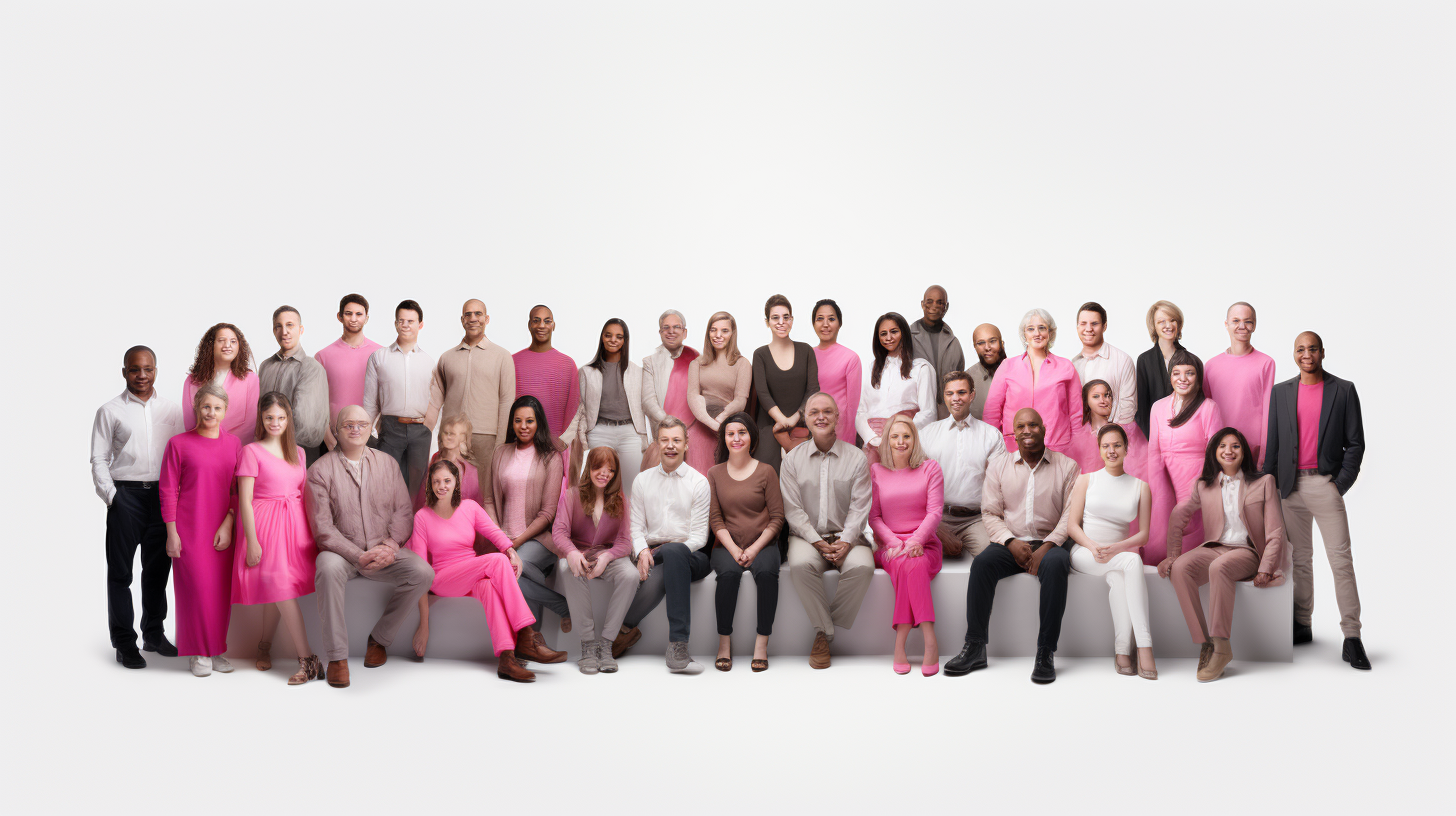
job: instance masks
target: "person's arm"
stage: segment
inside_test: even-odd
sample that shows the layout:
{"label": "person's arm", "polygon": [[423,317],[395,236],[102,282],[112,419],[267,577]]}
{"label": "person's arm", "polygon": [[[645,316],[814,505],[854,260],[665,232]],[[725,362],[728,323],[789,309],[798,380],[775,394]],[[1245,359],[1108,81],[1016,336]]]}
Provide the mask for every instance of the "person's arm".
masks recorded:
{"label": "person's arm", "polygon": [[[1263,514],[1265,547],[1258,571],[1271,577],[1281,571],[1285,541],[1284,526],[1281,503],[1277,486],[1272,478],[1263,480]],[[1267,579],[1260,585],[1267,585]]]}
{"label": "person's arm", "polygon": [[332,552],[342,557],[352,565],[357,565],[365,550],[357,546],[339,531],[334,523],[329,496],[329,489],[321,468],[315,467],[308,471],[308,488],[311,500],[309,521],[317,546],[321,549]]}
{"label": "person's arm", "polygon": [[769,346],[762,346],[755,350],[752,357],[752,383],[753,389],[757,396],[759,408],[767,413],[779,426],[786,426],[786,416],[778,407],[769,384],[766,359],[772,362],[772,354]]}
{"label": "person's arm", "polygon": [[1147,484],[1143,482],[1140,491],[1138,518],[1138,530],[1132,535],[1112,545],[1119,551],[1141,550],[1148,543],[1151,518],[1151,491]]}
{"label": "person's arm", "polygon": [[916,380],[918,409],[912,420],[918,430],[923,430],[927,426],[938,419],[938,398],[935,383],[935,370],[927,363],[922,366],[916,366],[912,372]]}
{"label": "person's arm", "polygon": [[861,456],[856,456],[852,479],[850,500],[840,538],[851,545],[868,544],[864,539],[864,531],[867,526],[873,500],[873,488],[868,460]]}
{"label": "person's arm", "polygon": [[[1135,421],[1138,407],[1138,396],[1135,367],[1131,356],[1122,353],[1117,362],[1118,398],[1113,415],[1113,422],[1124,425]],[[1080,409],[1080,393],[1077,402]]]}
{"label": "person's arm", "polygon": [[868,523],[874,537],[876,548],[887,553],[901,546],[901,542],[884,520],[880,497],[879,485],[872,482],[872,491],[871,504],[868,516]]}
{"label": "person's arm", "polygon": [[943,473],[935,460],[926,460],[920,467],[925,470],[927,497],[927,511],[925,517],[915,531],[906,539],[907,543],[914,543],[923,547],[935,535],[943,517],[944,497],[944,484]]}
{"label": "person's arm", "polygon": [[878,436],[874,432],[869,422],[870,416],[870,411],[869,407],[874,390],[869,378],[862,378],[860,398],[854,415],[856,432],[865,445],[878,445]]}
{"label": "person's arm", "polygon": [[[498,549],[501,553],[508,554],[513,550],[512,542],[504,532],[478,504],[470,509],[472,516],[471,521],[475,531]],[[466,507],[462,502],[462,508]],[[457,508],[458,513],[461,508]]]}
{"label": "person's arm", "polygon": [[988,465],[982,492],[982,520],[990,542],[1004,543],[1015,535],[1009,530],[1004,518],[1004,505],[1001,486],[1001,475],[1002,469],[996,460]]}
{"label": "person's arm", "polygon": [[1266,395],[1271,395],[1275,379],[1275,364],[1272,358],[1267,358],[1260,372],[1259,385],[1260,393],[1265,394],[1266,398],[1261,400],[1257,440],[1249,440],[1251,445],[1257,445],[1256,452],[1256,466],[1261,465],[1267,446],[1267,430],[1269,414],[1269,401]]}
{"label": "person's arm", "polygon": [[[244,399],[244,411],[241,423],[234,426],[242,429],[250,435],[256,426],[257,412],[257,407],[259,400],[259,378],[255,372],[248,372],[242,384]],[[224,414],[229,420],[232,415]]]}
{"label": "person's arm", "polygon": [[692,508],[689,528],[688,541],[684,542],[689,550],[699,550],[704,548],[708,541],[709,519],[711,500],[711,490],[705,477],[696,483],[694,488]]}
{"label": "person's arm", "polygon": [[1333,480],[1338,492],[1343,496],[1357,479],[1362,462],[1365,446],[1363,436],[1363,419],[1359,399],[1353,383],[1346,383],[1349,397],[1345,408],[1344,423],[1345,448],[1340,470]]}
{"label": "person's arm", "polygon": [[687,402],[694,419],[709,428],[716,431],[715,423],[707,412],[705,399],[702,394],[701,389],[700,371],[702,367],[701,358],[691,362],[688,367]]}
{"label": "person's arm", "polygon": [[421,522],[419,514],[428,513],[433,514],[434,511],[428,508],[422,508],[416,515],[409,538],[403,543],[403,547],[409,549],[422,558],[428,560],[429,544],[429,525]]}
{"label": "person's arm", "polygon": [[190,431],[194,429],[197,421],[194,412],[192,397],[195,389],[189,374],[184,380],[181,404],[183,419],[183,431]]}
{"label": "person's arm", "polygon": [[516,398],[516,383],[514,362],[510,355],[502,351],[500,356],[502,359],[497,366],[498,410],[496,444],[503,444],[511,424],[510,408]]}
{"label": "person's arm", "polygon": [[752,386],[753,371],[751,363],[741,358],[732,368],[736,373],[736,379],[733,398],[716,419],[714,423],[714,431],[724,421],[735,413],[745,410],[748,404],[749,393]]}
{"label": "person's arm", "polygon": [[316,360],[310,360],[303,365],[295,391],[293,410],[295,420],[297,444],[314,449],[323,443],[328,422],[328,390],[326,372]]}
{"label": "person's arm", "polygon": [[481,498],[480,502],[483,508],[492,519],[500,517],[499,512],[504,510],[505,503],[503,486],[500,481],[504,468],[504,457],[511,455],[511,446],[505,444],[503,438],[491,454],[488,471],[490,475],[489,483],[481,486],[480,493]]}
{"label": "person's arm", "polygon": [[1067,529],[1069,537],[1075,542],[1089,549],[1094,549],[1100,545],[1086,533],[1082,526],[1086,495],[1089,483],[1087,475],[1080,475],[1076,481],[1068,507],[1067,518],[1068,522]]}
{"label": "person's arm", "polygon": [[[808,356],[806,365],[807,371],[806,389],[804,393],[806,397],[821,390],[818,373],[817,356],[812,347],[805,344],[795,344],[804,346],[803,352]],[[794,407],[794,413],[788,417],[796,427],[802,422],[803,402]]]}
{"label": "person's arm", "polygon": [[[397,546],[411,537],[413,529],[414,512],[406,483],[398,470],[393,470],[388,488],[390,492],[388,497],[392,510],[388,527],[389,539]],[[388,468],[384,472],[391,472]]]}
{"label": "person's arm", "polygon": [[245,563],[247,567],[255,567],[261,562],[262,548],[257,536],[254,509],[252,505],[256,476],[247,474],[240,469],[237,480],[238,492],[238,519],[244,535]]}
{"label": "person's arm", "polygon": [[580,377],[579,373],[573,373],[568,379],[568,391],[564,416],[567,416],[567,426],[563,429],[552,429],[557,431],[559,441],[565,446],[569,447],[572,442],[580,436],[584,438],[584,432],[581,427],[581,396]]}
{"label": "person's arm", "polygon": [[1188,498],[1184,501],[1176,505],[1170,517],[1167,530],[1167,554],[1165,560],[1159,566],[1159,574],[1166,578],[1165,564],[1170,571],[1172,563],[1182,554],[1182,539],[1193,513],[1201,507],[1201,498],[1203,483],[1201,479],[1196,481]]}
{"label": "person's arm", "polygon": [[1015,444],[1011,433],[1007,432],[1003,420],[1003,415],[1006,409],[1006,394],[1008,387],[1007,378],[1011,369],[1010,360],[1003,360],[994,374],[983,409],[982,420],[1002,433],[1004,443],[1008,450],[1015,449]]}
{"label": "person's arm", "polygon": [[426,413],[426,423],[432,430],[441,417],[445,392],[444,367],[446,355],[442,353],[437,359],[431,377],[429,406]]}
{"label": "person's arm", "polygon": [[[845,405],[839,406],[842,415],[850,418],[851,427],[856,426],[862,394],[863,376],[862,363],[858,355],[851,352],[847,355],[846,374]],[[855,440],[851,438],[844,440],[852,445]]]}
{"label": "person's arm", "polygon": [[732,537],[724,521],[721,505],[720,491],[718,485],[710,475],[708,478],[710,489],[709,528],[714,539],[718,544],[727,548],[736,559],[740,549]]}
{"label": "person's arm", "polygon": [[1069,433],[1075,432],[1080,426],[1082,419],[1082,402],[1081,398],[1082,386],[1082,380],[1075,367],[1068,362],[1068,377],[1063,381],[1064,397],[1068,410],[1066,418]]}
{"label": "person's arm", "polygon": [[1060,546],[1065,546],[1068,538],[1068,514],[1071,496],[1079,474],[1079,469],[1074,461],[1068,457],[1064,457],[1065,464],[1060,475],[1061,483],[1058,487],[1061,501],[1061,512],[1056,527],[1044,538],[1044,542]]}
{"label": "person's arm", "polygon": [[1151,437],[1150,424],[1151,413],[1154,400],[1152,394],[1151,384],[1146,375],[1146,366],[1142,363],[1144,358],[1140,357],[1136,366],[1136,384],[1137,404],[1135,416],[1136,423],[1143,432],[1145,437]]}
{"label": "person's arm", "polygon": [[113,437],[112,426],[103,407],[96,412],[92,431],[90,460],[93,482],[97,494],[102,500],[109,507],[116,493],[114,482],[109,472],[112,453]]}
{"label": "person's arm", "polygon": [[568,553],[577,549],[571,538],[571,531],[574,520],[573,506],[575,491],[561,492],[551,530],[551,535],[542,541],[552,553],[562,558],[567,557]]}
{"label": "person's arm", "polygon": [[560,455],[550,455],[545,462],[538,460],[537,466],[546,468],[546,476],[541,499],[540,510],[527,526],[521,537],[521,543],[539,538],[549,538],[562,495],[563,467]]}
{"label": "person's arm", "polygon": [[782,493],[782,509],[791,534],[811,543],[821,540],[821,536],[813,527],[807,513],[803,508],[801,487],[799,483],[799,472],[798,457],[786,454],[781,464],[781,477],[779,481]]}
{"label": "person's arm", "polygon": [[760,469],[764,474],[764,488],[765,500],[769,521],[756,546],[760,549],[769,542],[776,540],[783,527],[785,518],[779,480],[776,474],[771,467],[760,465]]}
{"label": "person's arm", "polygon": [[180,484],[181,462],[180,453],[174,443],[175,437],[165,447],[160,474],[159,489],[160,512],[166,528],[166,550],[169,557],[176,558],[181,557],[181,546],[180,537],[176,527],[177,508]]}
{"label": "person's arm", "polygon": [[380,385],[379,379],[379,363],[381,350],[377,350],[368,357],[366,364],[362,407],[368,416],[372,427],[378,420],[380,415],[382,401],[378,393]]}

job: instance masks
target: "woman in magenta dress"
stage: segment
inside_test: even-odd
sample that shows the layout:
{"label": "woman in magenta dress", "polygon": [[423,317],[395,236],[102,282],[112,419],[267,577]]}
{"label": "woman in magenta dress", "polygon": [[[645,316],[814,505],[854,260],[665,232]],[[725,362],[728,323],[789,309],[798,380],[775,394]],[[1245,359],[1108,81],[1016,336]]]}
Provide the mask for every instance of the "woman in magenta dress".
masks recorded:
{"label": "woman in magenta dress", "polygon": [[[535,621],[517,583],[523,566],[508,537],[489,517],[481,505],[472,500],[461,500],[459,488],[459,469],[453,462],[441,461],[431,465],[425,478],[431,490],[426,506],[415,514],[413,531],[407,547],[430,562],[436,573],[431,590],[441,597],[469,596],[479,601],[484,609],[494,652],[498,658],[498,677],[519,682],[532,682],[536,677],[520,661],[559,662],[565,659],[565,652],[548,653],[534,641],[531,625]],[[500,551],[476,556],[474,545],[477,533],[495,545]]]}
{"label": "woman in magenta dress", "polygon": [[271,670],[271,642],[281,618],[299,659],[299,669],[287,681],[293,686],[324,676],[324,667],[312,652],[297,598],[314,591],[315,563],[318,553],[308,522],[303,498],[307,476],[304,451],[295,443],[292,408],[286,396],[279,392],[267,392],[260,402],[255,441],[241,449],[237,466],[238,513],[232,585],[232,602],[242,604],[264,604],[261,636],[255,664],[259,670]]}
{"label": "woman in magenta dress", "polygon": [[195,676],[208,676],[212,671],[231,672],[232,666],[223,656],[231,611],[232,535],[235,513],[233,482],[241,445],[237,437],[223,430],[229,399],[224,389],[209,382],[197,390],[190,408],[197,419],[195,430],[173,436],[166,445],[162,463],[159,488],[162,518],[167,528],[167,553],[173,560],[173,583],[176,606],[176,639],[179,655],[189,656],[190,669]]}
{"label": "woman in magenta dress", "polygon": [[813,327],[820,341],[815,349],[820,389],[834,398],[839,411],[837,438],[856,445],[855,423],[862,386],[862,363],[857,353],[836,341],[842,326],[842,314],[836,302],[830,299],[824,299],[817,302],[812,313]]}
{"label": "woman in magenta dress", "polygon": [[[1220,410],[1214,401],[1204,396],[1202,362],[1195,354],[1180,348],[1170,360],[1170,380],[1173,393],[1155,402],[1150,414],[1147,462],[1148,481],[1153,494],[1153,519],[1151,533],[1164,531],[1175,506],[1187,500],[1203,470],[1205,450],[1212,434],[1224,426]],[[1165,558],[1167,549],[1166,535],[1151,537],[1143,553],[1145,564],[1157,565]],[[1201,544],[1201,511],[1194,511],[1184,539],[1184,551],[1190,551]]]}
{"label": "woman in magenta dress", "polygon": [[988,393],[982,417],[983,421],[1002,431],[1008,451],[1016,451],[1013,429],[1015,413],[1023,408],[1033,408],[1043,417],[1046,447],[1067,455],[1072,443],[1072,436],[1082,417],[1081,379],[1070,360],[1051,353],[1057,333],[1056,323],[1047,311],[1038,308],[1028,311],[1022,318],[1020,332],[1025,351],[1022,355],[1005,360],[997,369]]}
{"label": "woman in magenta dress", "polygon": [[924,642],[922,674],[929,677],[939,671],[938,646],[934,626],[934,606],[929,582],[942,568],[942,546],[936,534],[943,512],[943,474],[937,462],[925,456],[913,421],[901,415],[890,419],[882,436],[889,452],[871,466],[872,496],[869,524],[876,540],[875,564],[889,574],[896,594],[892,621],[896,634],[893,668],[900,675],[911,671],[905,647],[911,629],[920,626]]}
{"label": "woman in magenta dress", "polygon": [[193,407],[195,394],[204,384],[213,383],[224,389],[230,399],[223,430],[237,437],[241,446],[252,443],[259,395],[258,375],[250,369],[251,351],[240,329],[230,323],[219,323],[210,328],[199,342],[194,361],[185,381],[182,398],[184,429],[192,430],[198,421]]}

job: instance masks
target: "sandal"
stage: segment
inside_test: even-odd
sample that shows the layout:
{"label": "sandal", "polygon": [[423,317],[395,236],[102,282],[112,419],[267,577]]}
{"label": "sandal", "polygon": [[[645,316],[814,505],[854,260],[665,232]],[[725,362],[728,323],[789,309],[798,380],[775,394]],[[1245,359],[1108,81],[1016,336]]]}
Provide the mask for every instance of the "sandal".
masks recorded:
{"label": "sandal", "polygon": [[266,671],[270,670],[272,666],[271,657],[271,642],[267,641],[260,641],[257,648],[255,662],[256,668],[261,671]]}
{"label": "sandal", "polygon": [[716,658],[714,665],[717,670],[725,672],[730,671],[732,667],[732,661],[731,657],[726,658]]}
{"label": "sandal", "polygon": [[569,616],[561,618],[560,623],[560,631],[563,633],[570,633],[572,630],[572,620]]}
{"label": "sandal", "polygon": [[307,658],[299,658],[299,669],[288,681],[288,685],[301,685],[312,679],[321,679],[324,675],[323,666],[315,654]]}
{"label": "sandal", "polygon": [[767,670],[769,666],[767,659],[758,659],[756,658],[751,661],[751,669],[755,672],[761,672]]}

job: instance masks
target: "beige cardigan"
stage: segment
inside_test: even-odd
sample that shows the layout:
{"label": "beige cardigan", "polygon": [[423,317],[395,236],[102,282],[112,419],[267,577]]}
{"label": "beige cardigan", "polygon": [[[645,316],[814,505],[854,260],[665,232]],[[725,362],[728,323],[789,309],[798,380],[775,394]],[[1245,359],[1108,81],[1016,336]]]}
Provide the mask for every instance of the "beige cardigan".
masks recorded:
{"label": "beige cardigan", "polygon": [[[578,410],[577,421],[578,434],[585,448],[585,435],[596,426],[602,391],[602,373],[588,365],[579,369],[581,399]],[[643,369],[636,363],[625,361],[627,366],[624,378],[624,387],[628,402],[633,427],[641,440],[641,447],[645,451],[650,443],[642,403],[642,389]]]}

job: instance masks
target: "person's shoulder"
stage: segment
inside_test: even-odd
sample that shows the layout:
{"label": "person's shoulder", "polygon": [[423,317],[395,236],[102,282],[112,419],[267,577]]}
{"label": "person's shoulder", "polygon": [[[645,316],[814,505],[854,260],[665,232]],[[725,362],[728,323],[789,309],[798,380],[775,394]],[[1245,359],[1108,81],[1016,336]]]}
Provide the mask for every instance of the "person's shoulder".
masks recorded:
{"label": "person's shoulder", "polygon": [[943,472],[937,460],[932,458],[925,458],[917,468],[921,469],[927,476]]}

